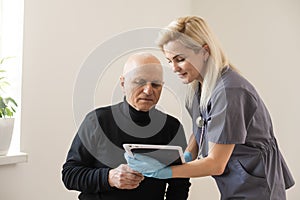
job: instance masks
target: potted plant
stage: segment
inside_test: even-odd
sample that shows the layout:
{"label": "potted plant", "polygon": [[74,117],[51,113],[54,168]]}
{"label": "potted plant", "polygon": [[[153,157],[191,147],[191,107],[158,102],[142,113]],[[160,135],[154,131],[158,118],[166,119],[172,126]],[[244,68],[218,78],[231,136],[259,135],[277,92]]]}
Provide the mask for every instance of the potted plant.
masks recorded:
{"label": "potted plant", "polygon": [[2,68],[4,68],[3,62],[9,58],[3,58],[1,59],[0,60],[0,156],[2,155],[6,155],[9,149],[9,148],[11,141],[13,130],[14,124],[14,120],[13,116],[16,111],[17,105],[16,101],[11,97],[6,96],[5,87],[9,86],[7,79],[6,75],[5,77],[6,71]]}

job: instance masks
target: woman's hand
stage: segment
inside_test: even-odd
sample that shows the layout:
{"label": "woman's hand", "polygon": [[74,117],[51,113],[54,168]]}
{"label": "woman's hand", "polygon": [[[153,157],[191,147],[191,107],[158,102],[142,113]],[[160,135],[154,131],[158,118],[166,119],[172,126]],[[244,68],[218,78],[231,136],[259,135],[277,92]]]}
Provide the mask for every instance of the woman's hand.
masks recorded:
{"label": "woman's hand", "polygon": [[126,152],[125,154],[125,158],[130,168],[139,172],[143,174],[144,176],[162,179],[172,178],[172,169],[164,164],[161,163],[155,159],[141,154],[135,154],[134,157],[129,156]]}
{"label": "woman's hand", "polygon": [[189,162],[193,160],[192,157],[192,156],[191,152],[186,151],[185,150],[184,155],[185,162]]}

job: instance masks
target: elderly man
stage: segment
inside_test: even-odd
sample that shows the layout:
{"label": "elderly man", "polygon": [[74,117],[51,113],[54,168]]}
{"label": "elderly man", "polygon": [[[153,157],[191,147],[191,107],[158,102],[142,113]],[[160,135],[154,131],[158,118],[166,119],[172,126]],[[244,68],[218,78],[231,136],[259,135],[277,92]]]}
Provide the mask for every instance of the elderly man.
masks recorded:
{"label": "elderly man", "polygon": [[169,200],[173,199],[180,200],[187,199],[190,185],[189,179],[169,179],[163,180],[152,178],[144,177],[139,173],[129,168],[124,157],[124,150],[121,146],[125,143],[135,143],[168,145],[180,145],[184,150],[186,146],[186,141],[182,125],[177,119],[158,110],[155,107],[160,97],[163,85],[163,70],[160,62],[156,57],[149,53],[142,52],[134,54],[128,59],[124,67],[123,75],[120,78],[121,87],[124,93],[124,101],[115,105],[99,108],[91,112],[86,116],[79,129],[74,139],[62,171],[63,181],[67,189],[80,191],[79,199],[90,200],[119,200],[123,199],[134,200],[161,200],[165,199]]}

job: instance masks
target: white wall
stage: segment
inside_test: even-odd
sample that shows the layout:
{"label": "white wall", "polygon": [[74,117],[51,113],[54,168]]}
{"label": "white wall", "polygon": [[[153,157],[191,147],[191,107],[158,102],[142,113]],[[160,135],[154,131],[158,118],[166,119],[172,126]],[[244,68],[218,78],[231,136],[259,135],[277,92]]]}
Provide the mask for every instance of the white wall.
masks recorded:
{"label": "white wall", "polygon": [[[23,76],[21,141],[22,145],[21,149],[29,154],[29,163],[14,165],[0,166],[0,199],[7,200],[32,199],[33,200],[76,199],[77,193],[66,191],[61,182],[61,168],[71,141],[76,130],[73,118],[72,97],[77,75],[83,62],[96,47],[110,37],[124,31],[140,27],[163,27],[176,17],[192,13],[206,18],[219,38],[231,59],[242,72],[254,83],[264,99],[273,117],[276,133],[283,153],[286,158],[297,181],[299,177],[299,160],[296,156],[297,128],[297,115],[299,98],[299,80],[296,76],[299,72],[297,56],[299,45],[299,4],[297,0],[273,1],[269,0],[261,1],[257,0],[247,1],[235,0],[219,1],[213,0],[209,1],[199,0],[195,1],[165,0],[141,1],[137,0],[125,1],[112,1],[90,0],[82,1],[62,0],[25,0],[24,62]],[[219,195],[212,179],[208,178],[194,179],[190,199],[218,199]],[[300,193],[295,187],[288,192],[289,199],[299,199]],[[97,101],[97,104],[107,103],[108,99]],[[189,125],[185,123],[188,130]]]}
{"label": "white wall", "polygon": [[146,1],[135,0],[123,1],[87,0],[82,1],[64,0],[25,0],[24,58],[22,102],[22,123],[21,128],[22,134],[21,149],[29,154],[29,163],[14,165],[0,166],[0,200],[14,200],[29,199],[33,200],[76,199],[77,194],[66,190],[63,186],[61,180],[61,167],[64,161],[72,139],[76,130],[75,124],[73,119],[72,98],[74,84],[82,63],[94,48],[113,35],[139,27],[163,26],[177,16],[188,14],[190,5],[184,1],[176,0],[159,1],[161,0]]}

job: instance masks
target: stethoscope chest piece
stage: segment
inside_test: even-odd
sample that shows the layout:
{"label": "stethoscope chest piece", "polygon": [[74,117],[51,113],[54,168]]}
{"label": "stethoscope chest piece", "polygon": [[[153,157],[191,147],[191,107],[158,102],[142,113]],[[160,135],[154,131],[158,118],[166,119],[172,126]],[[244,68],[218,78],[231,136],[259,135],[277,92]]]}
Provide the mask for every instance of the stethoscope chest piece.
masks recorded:
{"label": "stethoscope chest piece", "polygon": [[204,124],[204,121],[202,117],[200,115],[198,118],[197,116],[196,123],[199,128],[202,128]]}

